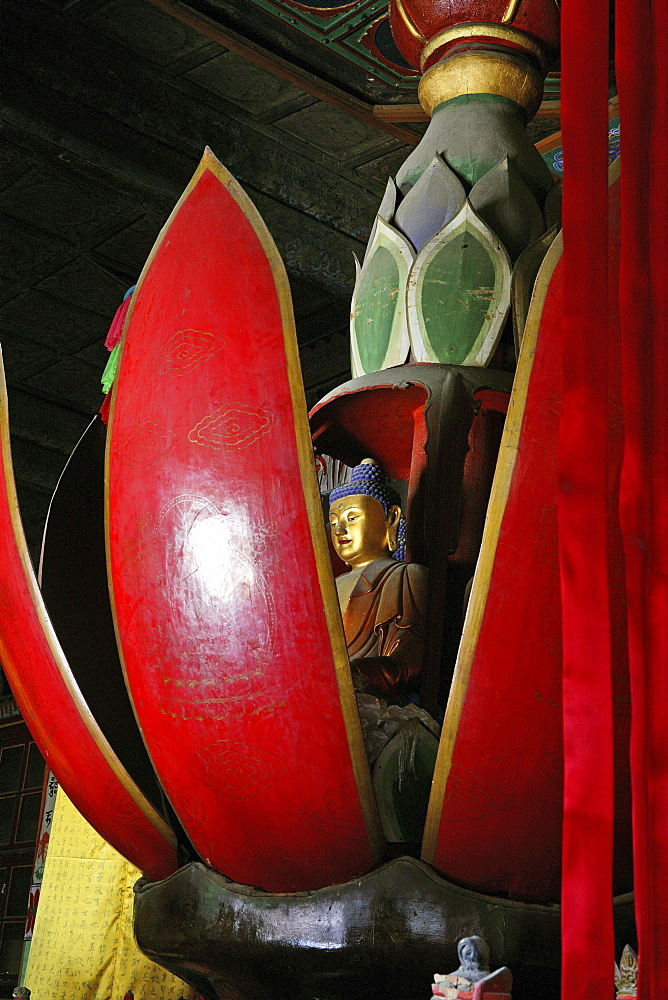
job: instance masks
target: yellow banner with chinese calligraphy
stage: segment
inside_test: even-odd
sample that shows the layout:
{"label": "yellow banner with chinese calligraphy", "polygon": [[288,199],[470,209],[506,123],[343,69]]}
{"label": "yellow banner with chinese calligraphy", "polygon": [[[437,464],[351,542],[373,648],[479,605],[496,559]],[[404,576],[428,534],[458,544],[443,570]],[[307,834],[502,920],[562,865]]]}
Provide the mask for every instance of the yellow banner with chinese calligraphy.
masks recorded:
{"label": "yellow banner with chinese calligraphy", "polygon": [[136,1000],[194,1000],[196,995],[191,988],[145,957],[136,946],[132,931],[133,885],[141,874],[101,838],[74,808],[62,790],[58,792],[40,899],[24,983],[32,992],[33,1000],[94,1000],[101,997],[122,1000],[130,990]]}

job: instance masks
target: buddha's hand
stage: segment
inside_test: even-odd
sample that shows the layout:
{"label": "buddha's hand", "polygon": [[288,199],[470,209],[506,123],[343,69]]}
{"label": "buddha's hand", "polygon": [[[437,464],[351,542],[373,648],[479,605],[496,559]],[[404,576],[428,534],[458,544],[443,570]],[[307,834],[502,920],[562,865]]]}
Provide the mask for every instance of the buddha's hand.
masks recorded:
{"label": "buddha's hand", "polygon": [[369,681],[365,674],[360,671],[359,666],[363,661],[363,659],[354,659],[350,661],[354,690],[358,693],[368,693],[369,689]]}
{"label": "buddha's hand", "polygon": [[388,698],[392,700],[404,693],[403,689],[410,674],[401,656],[395,654],[390,656],[369,656],[350,659],[355,689],[358,693],[370,693],[377,697]]}

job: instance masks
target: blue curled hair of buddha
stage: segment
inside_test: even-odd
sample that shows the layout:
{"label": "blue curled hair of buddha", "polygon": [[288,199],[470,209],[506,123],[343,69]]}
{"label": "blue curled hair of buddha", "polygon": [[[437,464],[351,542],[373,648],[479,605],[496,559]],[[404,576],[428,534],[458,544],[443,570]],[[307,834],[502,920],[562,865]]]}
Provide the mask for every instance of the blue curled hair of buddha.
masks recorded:
{"label": "blue curled hair of buddha", "polygon": [[[366,495],[372,497],[380,502],[387,518],[391,507],[396,506],[401,507],[401,500],[399,494],[390,486],[386,475],[375,462],[366,461],[353,468],[351,480],[331,491],[329,499],[330,504],[338,500],[355,495]],[[391,557],[398,561],[404,561],[406,548],[406,521],[403,514],[399,520],[397,537],[398,547]]]}

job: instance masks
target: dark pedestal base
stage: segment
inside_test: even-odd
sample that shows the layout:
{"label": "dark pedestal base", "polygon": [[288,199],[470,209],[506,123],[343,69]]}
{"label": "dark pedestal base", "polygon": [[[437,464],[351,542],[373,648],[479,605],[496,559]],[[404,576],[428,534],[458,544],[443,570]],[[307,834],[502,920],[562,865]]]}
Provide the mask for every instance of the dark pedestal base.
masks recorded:
{"label": "dark pedestal base", "polygon": [[[499,900],[453,886],[420,861],[404,856],[357,880],[309,893],[269,894],[233,883],[201,864],[191,863],[161,883],[137,883],[135,901],[135,934],[140,948],[146,955],[196,988],[208,1000],[362,1000],[428,1000],[434,972],[450,972],[457,967],[456,942],[465,935],[480,934],[490,945],[492,968],[507,964],[514,974],[513,1000],[559,1000],[560,908]],[[627,898],[617,906],[620,941],[632,940],[632,902]]]}

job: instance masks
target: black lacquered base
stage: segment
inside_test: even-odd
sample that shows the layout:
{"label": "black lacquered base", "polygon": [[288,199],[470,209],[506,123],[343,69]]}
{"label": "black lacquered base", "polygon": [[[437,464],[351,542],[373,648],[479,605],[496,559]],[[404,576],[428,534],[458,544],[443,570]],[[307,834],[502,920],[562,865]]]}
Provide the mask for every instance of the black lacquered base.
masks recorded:
{"label": "black lacquered base", "polygon": [[[404,856],[355,881],[309,893],[269,894],[228,881],[225,877],[199,863],[190,863],[161,883],[138,882],[135,892],[135,933],[140,948],[149,957],[193,986],[208,1000],[249,1000],[261,997],[288,1000],[429,1000],[434,972],[447,973],[458,967],[456,944],[461,937],[479,933],[490,945],[492,968],[507,964],[514,974],[513,1000],[559,1000],[560,908],[495,899],[449,884],[425,863]],[[633,909],[630,897],[624,897],[616,907],[619,941],[633,940]]]}

